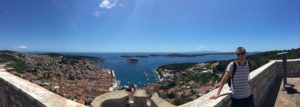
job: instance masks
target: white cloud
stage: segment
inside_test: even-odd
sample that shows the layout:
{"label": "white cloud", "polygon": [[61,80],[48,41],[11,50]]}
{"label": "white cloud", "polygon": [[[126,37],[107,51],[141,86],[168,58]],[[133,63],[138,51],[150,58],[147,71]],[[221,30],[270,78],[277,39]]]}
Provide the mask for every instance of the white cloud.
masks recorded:
{"label": "white cloud", "polygon": [[17,47],[20,49],[26,49],[27,47],[28,46],[21,45]]}
{"label": "white cloud", "polygon": [[204,45],[200,45],[196,48],[199,50],[202,50],[206,47]]}
{"label": "white cloud", "polygon": [[16,50],[21,49],[27,49],[28,47],[24,45],[21,45],[13,47],[13,49],[18,49]]}
{"label": "white cloud", "polygon": [[99,11],[95,11],[94,13],[93,11],[93,15],[94,15],[99,18],[101,15]]}
{"label": "white cloud", "polygon": [[117,6],[117,2],[120,0],[102,0],[102,1],[99,5],[100,8],[110,9]]}

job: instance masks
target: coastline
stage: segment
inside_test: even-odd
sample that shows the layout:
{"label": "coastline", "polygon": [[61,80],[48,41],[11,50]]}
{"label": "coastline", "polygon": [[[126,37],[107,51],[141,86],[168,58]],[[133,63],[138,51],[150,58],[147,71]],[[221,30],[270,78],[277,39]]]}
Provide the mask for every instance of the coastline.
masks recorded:
{"label": "coastline", "polygon": [[157,73],[157,69],[156,67],[153,71],[155,72],[156,76],[156,78],[155,78],[157,82],[160,82],[161,80],[161,78],[158,72]]}
{"label": "coastline", "polygon": [[110,69],[109,70],[110,75],[114,78],[114,83],[112,84],[113,86],[109,88],[109,91],[112,91],[117,90],[117,89],[119,85],[117,78],[115,74],[114,70]]}
{"label": "coastline", "polygon": [[[157,83],[162,80],[162,75],[159,75],[158,69],[157,68],[164,65],[176,63],[196,62],[200,62],[213,60],[230,59],[234,57],[233,55],[221,55],[217,57],[208,55],[204,57],[197,57],[193,58],[179,57],[181,58],[173,57],[155,57],[141,58],[139,63],[131,64],[124,62],[124,59],[119,56],[124,54],[125,53],[120,53],[116,54],[78,54],[76,55],[81,55],[98,56],[107,59],[103,62],[96,63],[99,65],[103,67],[113,69],[115,73],[116,76],[121,76],[116,79],[120,81],[119,84],[120,86],[125,85],[131,83],[136,84],[137,86],[142,88],[147,86],[147,84],[145,84],[145,79],[144,74],[145,73],[140,71],[145,71],[148,73],[149,83]],[[134,55],[139,55],[141,54],[131,54]],[[143,54],[141,55],[146,55],[147,54]]]}

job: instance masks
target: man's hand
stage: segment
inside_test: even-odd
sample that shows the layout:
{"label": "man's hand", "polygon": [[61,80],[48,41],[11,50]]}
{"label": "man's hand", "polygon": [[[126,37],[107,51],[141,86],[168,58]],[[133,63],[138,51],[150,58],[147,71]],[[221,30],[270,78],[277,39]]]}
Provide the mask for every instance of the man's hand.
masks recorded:
{"label": "man's hand", "polygon": [[226,80],[228,79],[229,75],[231,75],[229,71],[226,71],[221,81],[222,82],[220,82],[216,85],[218,88],[218,90],[216,94],[211,96],[210,99],[217,99],[220,95],[220,93],[223,87]]}
{"label": "man's hand", "polygon": [[220,87],[221,83],[220,82],[216,84],[215,87],[218,88]]}
{"label": "man's hand", "polygon": [[220,96],[218,95],[213,95],[209,98],[212,99],[216,99]]}

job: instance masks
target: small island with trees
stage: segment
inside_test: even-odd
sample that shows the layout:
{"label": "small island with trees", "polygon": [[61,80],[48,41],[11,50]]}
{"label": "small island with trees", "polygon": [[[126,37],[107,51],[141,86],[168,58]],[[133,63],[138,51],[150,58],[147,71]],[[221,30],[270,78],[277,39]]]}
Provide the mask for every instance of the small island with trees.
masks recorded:
{"label": "small island with trees", "polygon": [[131,56],[129,55],[123,55],[119,57],[124,58],[148,58],[148,56],[142,55]]}
{"label": "small island with trees", "polygon": [[137,59],[127,59],[126,61],[129,63],[136,63],[140,61]]}

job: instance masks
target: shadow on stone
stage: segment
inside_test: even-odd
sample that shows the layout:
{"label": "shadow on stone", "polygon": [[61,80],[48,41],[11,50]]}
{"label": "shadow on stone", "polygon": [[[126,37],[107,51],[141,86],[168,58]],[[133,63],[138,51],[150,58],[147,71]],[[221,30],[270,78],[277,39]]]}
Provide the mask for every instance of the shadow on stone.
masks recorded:
{"label": "shadow on stone", "polygon": [[219,96],[222,96],[229,95],[230,97],[231,93],[224,93]]}
{"label": "shadow on stone", "polygon": [[274,107],[276,102],[277,96],[279,92],[280,90],[281,92],[280,88],[282,81],[282,79],[280,78],[276,78],[275,83],[271,86],[273,87],[268,94],[266,102],[264,103],[262,107]]}
{"label": "shadow on stone", "polygon": [[300,94],[300,92],[296,89],[292,88],[288,88],[287,89],[286,88],[287,94]]}

